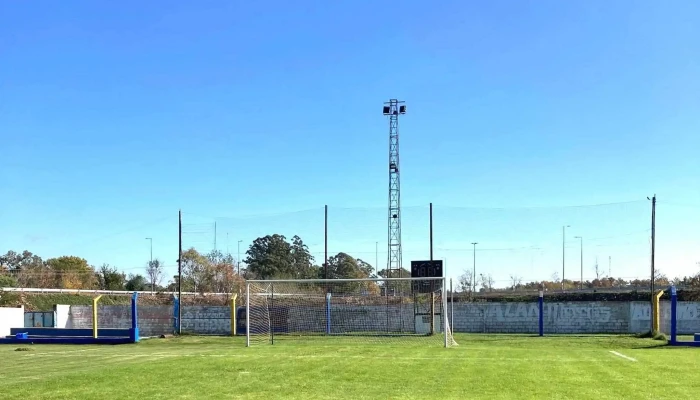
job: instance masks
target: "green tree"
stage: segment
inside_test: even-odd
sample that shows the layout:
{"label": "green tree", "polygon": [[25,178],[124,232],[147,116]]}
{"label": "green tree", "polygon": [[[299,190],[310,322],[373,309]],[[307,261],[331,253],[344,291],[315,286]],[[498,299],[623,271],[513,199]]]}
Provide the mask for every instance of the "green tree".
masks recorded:
{"label": "green tree", "polygon": [[[370,278],[372,270],[372,266],[360,259],[356,259],[348,254],[342,252],[333,256],[328,259],[328,279],[363,279]],[[334,291],[340,291],[352,293],[365,292],[379,293],[379,287],[373,282],[349,282],[345,283],[338,283],[332,285]]]}
{"label": "green tree", "polygon": [[90,289],[97,286],[97,278],[94,270],[85,259],[75,256],[62,256],[57,258],[53,258],[46,261],[47,266],[56,276],[56,285],[60,288],[75,288]]}
{"label": "green tree", "polygon": [[19,253],[13,251],[9,251],[0,257],[0,270],[6,270],[12,272],[16,280],[17,287],[29,287],[46,288],[55,287],[55,275],[49,271],[41,257],[32,253],[25,249],[23,252]]}
{"label": "green tree", "polygon": [[99,269],[97,274],[100,289],[107,290],[125,290],[126,279],[126,275],[120,272],[114,267],[112,267],[108,264],[103,264]]}
{"label": "green tree", "polygon": [[43,261],[40,256],[35,255],[28,250],[24,250],[21,254],[13,251],[9,251],[0,257],[0,270],[5,268],[11,271],[16,271],[38,266],[43,266]]}
{"label": "green tree", "polygon": [[230,254],[225,254],[218,250],[214,250],[204,256],[207,258],[207,259],[212,265],[217,264],[233,264],[234,262],[233,256]]}
{"label": "green tree", "polygon": [[247,273],[259,279],[287,278],[302,279],[311,278],[317,276],[317,269],[313,264],[314,259],[307,247],[298,236],[294,236],[290,244],[284,235],[274,234],[258,238],[253,242],[246,253]]}
{"label": "green tree", "polygon": [[0,288],[5,287],[15,287],[17,286],[17,282],[12,276],[6,275],[0,275]]}
{"label": "green tree", "polygon": [[[402,281],[398,282],[395,281],[391,282],[383,282],[382,287],[386,290],[385,286],[388,286],[390,294],[393,293],[395,294],[402,293],[405,295],[411,293],[411,285],[410,281]],[[403,267],[399,270],[394,270],[390,271],[387,269],[383,269],[378,272],[378,275],[383,278],[411,278],[411,273]]]}
{"label": "green tree", "polygon": [[125,284],[125,289],[129,291],[144,291],[148,290],[149,283],[145,277],[139,274],[133,275],[135,274],[130,274]]}
{"label": "green tree", "polygon": [[182,291],[188,291],[203,292],[207,291],[206,284],[209,275],[211,271],[209,259],[195,250],[193,247],[182,253],[181,261],[182,269]]}
{"label": "green tree", "polygon": [[308,247],[305,245],[300,237],[295,235],[292,239],[292,242],[290,248],[292,264],[291,268],[292,272],[296,279],[308,279],[315,278],[318,274],[319,267],[314,264],[314,258],[309,251]]}

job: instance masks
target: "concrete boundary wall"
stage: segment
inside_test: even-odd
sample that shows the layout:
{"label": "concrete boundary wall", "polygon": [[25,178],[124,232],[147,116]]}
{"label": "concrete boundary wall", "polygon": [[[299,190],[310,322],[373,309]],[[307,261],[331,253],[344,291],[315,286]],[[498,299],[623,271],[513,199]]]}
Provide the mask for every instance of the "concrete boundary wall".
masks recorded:
{"label": "concrete boundary wall", "polygon": [[[544,304],[544,334],[589,334],[600,333],[623,334],[646,332],[650,329],[651,304],[645,302],[562,302]],[[455,303],[452,330],[456,332],[475,333],[537,333],[539,314],[537,303]],[[182,310],[182,330],[189,333],[207,335],[230,335],[231,308],[226,306],[185,306]],[[331,328],[334,332],[352,327],[373,327],[387,320],[387,312],[384,307],[352,306],[332,305]],[[172,306],[140,306],[138,319],[142,337],[174,333],[174,311]],[[304,327],[319,331],[325,328],[325,310],[314,312],[308,308],[295,307],[289,310],[287,318],[290,331],[300,330]],[[125,305],[111,305],[98,307],[99,326],[106,328],[130,328],[131,308]],[[700,302],[678,302],[678,333],[682,335],[700,333]],[[92,308],[88,306],[71,306],[65,326],[75,328],[91,328]],[[410,306],[401,311],[395,310],[390,313],[389,324],[412,325],[414,309]],[[664,332],[670,332],[670,302],[663,301],[661,305],[661,321]]]}
{"label": "concrete boundary wall", "polygon": [[10,335],[10,328],[23,328],[25,320],[24,311],[24,307],[12,308],[0,307],[0,339]]}

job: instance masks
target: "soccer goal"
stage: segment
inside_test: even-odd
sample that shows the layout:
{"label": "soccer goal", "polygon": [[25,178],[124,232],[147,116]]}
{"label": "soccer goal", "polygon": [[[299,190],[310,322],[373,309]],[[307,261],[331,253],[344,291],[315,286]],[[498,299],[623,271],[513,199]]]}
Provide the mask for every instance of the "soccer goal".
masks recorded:
{"label": "soccer goal", "polygon": [[258,344],[273,344],[283,341],[301,341],[306,340],[336,342],[338,337],[348,337],[342,343],[359,342],[384,342],[400,340],[420,342],[428,342],[447,347],[456,345],[448,322],[445,278],[377,278],[373,279],[320,279],[298,280],[248,280],[246,287],[246,310],[245,321],[247,346]]}

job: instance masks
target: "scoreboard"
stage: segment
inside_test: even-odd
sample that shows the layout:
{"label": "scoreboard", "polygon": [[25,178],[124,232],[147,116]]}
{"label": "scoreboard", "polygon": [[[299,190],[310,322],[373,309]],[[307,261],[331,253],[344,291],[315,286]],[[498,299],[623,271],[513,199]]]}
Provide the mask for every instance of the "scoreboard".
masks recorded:
{"label": "scoreboard", "polygon": [[[411,261],[411,278],[443,278],[443,264],[442,260],[433,260],[431,261]],[[437,280],[427,280],[423,281],[417,280],[419,281],[413,281],[413,291],[419,293],[429,293],[439,289],[441,281]]]}

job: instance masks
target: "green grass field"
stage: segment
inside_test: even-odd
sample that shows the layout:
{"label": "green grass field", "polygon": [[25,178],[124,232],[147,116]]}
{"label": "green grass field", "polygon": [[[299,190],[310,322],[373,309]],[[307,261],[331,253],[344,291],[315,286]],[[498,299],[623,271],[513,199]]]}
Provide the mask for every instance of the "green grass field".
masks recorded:
{"label": "green grass field", "polygon": [[700,348],[668,348],[658,341],[617,336],[565,336],[540,338],[515,335],[456,335],[459,346],[447,349],[402,339],[388,344],[358,344],[356,340],[339,338],[325,339],[300,344],[290,340],[279,341],[274,346],[266,345],[244,348],[244,338],[188,337],[146,340],[136,345],[106,346],[28,346],[30,351],[16,351],[17,345],[0,345],[0,399],[273,399],[665,399],[697,399],[700,394]]}

